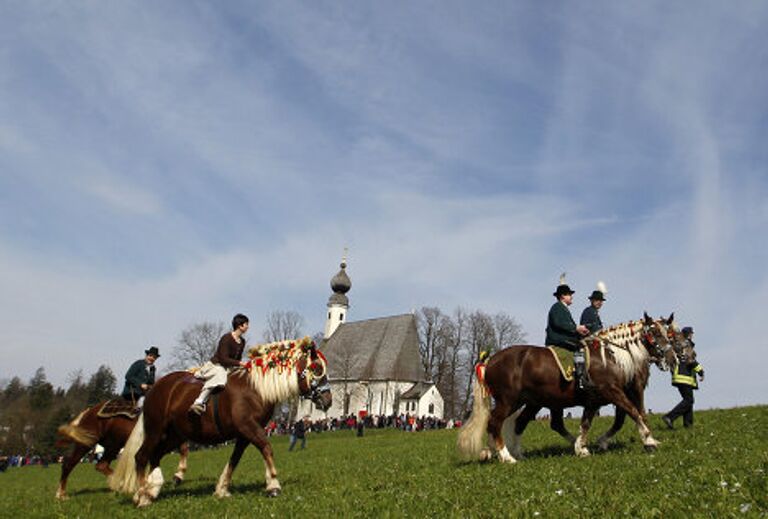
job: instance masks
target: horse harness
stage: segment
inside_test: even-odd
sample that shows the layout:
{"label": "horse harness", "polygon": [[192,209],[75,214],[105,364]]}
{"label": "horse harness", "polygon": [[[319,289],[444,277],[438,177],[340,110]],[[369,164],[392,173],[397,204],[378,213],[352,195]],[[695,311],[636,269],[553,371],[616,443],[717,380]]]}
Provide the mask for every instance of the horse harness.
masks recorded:
{"label": "horse harness", "polygon": [[[311,358],[308,357],[304,368],[299,374],[299,380],[305,382],[310,391],[308,394],[303,395],[304,399],[314,400],[314,399],[319,397],[323,392],[330,391],[331,387],[329,381],[325,377],[327,369],[327,364],[324,358],[320,352],[318,352],[318,362],[323,368],[322,372],[318,375],[313,372],[311,367],[314,363]],[[324,378],[326,380],[322,382]]]}

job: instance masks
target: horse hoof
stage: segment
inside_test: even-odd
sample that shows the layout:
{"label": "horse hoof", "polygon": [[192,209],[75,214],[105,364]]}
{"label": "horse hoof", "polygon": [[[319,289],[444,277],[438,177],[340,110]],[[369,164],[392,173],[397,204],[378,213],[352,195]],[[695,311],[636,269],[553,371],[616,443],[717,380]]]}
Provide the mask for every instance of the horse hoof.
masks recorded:
{"label": "horse hoof", "polygon": [[481,451],[479,458],[481,462],[487,462],[492,460],[493,458],[493,454],[489,449],[485,449]]}
{"label": "horse hoof", "polygon": [[178,486],[182,484],[184,480],[178,476],[174,476],[174,482],[175,486]]}
{"label": "horse hoof", "polygon": [[269,489],[266,493],[268,498],[269,497],[274,498],[279,496],[281,492],[279,488],[275,488],[270,490]]}
{"label": "horse hoof", "polygon": [[136,502],[136,507],[139,508],[145,508],[152,504],[152,499],[147,496],[141,496]]}
{"label": "horse hoof", "polygon": [[59,493],[57,492],[55,497],[57,500],[64,501],[69,499],[69,496],[65,493]]}
{"label": "horse hoof", "polygon": [[653,453],[657,450],[657,446],[655,445],[645,445],[644,448],[645,452],[649,453]]}

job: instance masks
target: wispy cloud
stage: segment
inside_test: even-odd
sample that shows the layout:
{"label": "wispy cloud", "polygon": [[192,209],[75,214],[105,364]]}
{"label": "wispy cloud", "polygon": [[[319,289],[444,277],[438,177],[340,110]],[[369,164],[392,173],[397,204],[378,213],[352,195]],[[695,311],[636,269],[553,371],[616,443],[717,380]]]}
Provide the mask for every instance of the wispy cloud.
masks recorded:
{"label": "wispy cloud", "polygon": [[[709,378],[700,399],[707,407],[766,401],[759,381],[734,388],[732,374],[739,370],[742,380],[762,380],[755,365],[742,366],[736,359],[754,352],[768,249],[760,239],[768,222],[766,95],[768,84],[765,26],[768,10],[761,2],[698,6],[599,4],[565,6],[560,11],[501,2],[469,7],[463,3],[338,6],[334,4],[171,4],[10,4],[0,7],[0,286],[0,338],[4,359],[0,380],[44,365],[58,384],[77,366],[91,371],[104,362],[119,372],[150,343],[170,350],[183,326],[199,320],[228,320],[235,311],[247,311],[256,323],[274,308],[294,309],[306,316],[309,332],[321,329],[329,283],[345,246],[350,247],[352,319],[398,313],[425,305],[505,311],[519,319],[532,343],[540,341],[557,274],[566,269],[581,302],[599,278],[611,289],[603,320],[610,323],[675,311],[682,322],[696,326]],[[672,404],[676,394],[655,374],[648,403],[653,409]]]}

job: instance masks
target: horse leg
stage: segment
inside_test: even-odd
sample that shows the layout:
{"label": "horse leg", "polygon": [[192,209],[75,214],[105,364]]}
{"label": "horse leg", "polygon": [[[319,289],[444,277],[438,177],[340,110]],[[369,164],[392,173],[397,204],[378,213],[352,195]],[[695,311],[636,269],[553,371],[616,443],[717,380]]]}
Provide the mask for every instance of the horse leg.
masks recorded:
{"label": "horse leg", "polygon": [[103,474],[108,477],[112,475],[113,471],[110,467],[111,462],[115,459],[119,453],[121,447],[110,443],[106,443],[104,452],[100,461],[96,464],[95,469]]}
{"label": "horse leg", "polygon": [[[267,435],[263,427],[253,418],[248,418],[237,428],[244,441],[250,442],[259,449],[264,460],[265,468],[265,474],[266,492],[269,497],[277,497],[281,492],[281,486],[277,478],[277,471],[274,462],[273,451]],[[237,445],[233,454],[233,459],[237,449]],[[234,470],[234,465],[231,470]]]}
{"label": "horse leg", "polygon": [[659,442],[653,438],[650,429],[646,423],[643,414],[627,396],[624,391],[619,388],[611,388],[609,395],[618,409],[620,408],[635,421],[645,449],[648,451],[653,451],[658,447]]}
{"label": "horse leg", "polygon": [[221,498],[231,497],[231,495],[228,489],[231,482],[232,474],[239,462],[245,449],[248,445],[249,441],[243,438],[239,438],[236,442],[235,447],[228,462],[219,478],[215,489],[214,496]]}
{"label": "horse leg", "polygon": [[603,451],[607,451],[610,443],[610,439],[623,427],[626,416],[626,412],[618,406],[616,410],[614,422],[609,430],[598,438],[599,448]]}
{"label": "horse leg", "polygon": [[[150,505],[158,496],[163,483],[163,477],[159,466],[162,455],[158,441],[147,437],[135,457],[136,469],[138,476],[138,489],[134,495],[133,500],[137,507],[145,507]],[[149,463],[151,471],[149,475],[146,474],[146,468]]]}
{"label": "horse leg", "polygon": [[576,443],[576,438],[565,428],[563,418],[563,409],[561,408],[550,409],[551,413],[551,419],[550,426],[552,430],[556,432],[569,442],[572,447]]}
{"label": "horse leg", "polygon": [[518,414],[513,413],[504,423],[503,430],[505,439],[510,445],[509,451],[513,457],[521,461],[524,458],[521,445],[521,437],[528,424],[536,415],[541,408],[528,404],[516,413]]}
{"label": "horse leg", "polygon": [[587,447],[587,435],[591,425],[591,423],[596,413],[597,408],[585,408],[582,416],[582,420],[580,426],[580,433],[574,444],[574,450],[576,455],[580,457],[586,457],[590,455],[590,453]]}
{"label": "horse leg", "polygon": [[179,451],[180,457],[179,462],[176,473],[174,475],[174,481],[177,486],[182,483],[184,479],[187,468],[187,465],[189,453],[189,445],[186,441],[179,446]]}
{"label": "horse leg", "polygon": [[90,450],[90,447],[75,443],[72,452],[63,460],[59,485],[55,497],[58,499],[68,499],[66,492],[67,479],[74,467],[78,465],[83,456]]}
{"label": "horse leg", "polygon": [[[496,405],[491,413],[488,425],[489,441],[490,447],[495,450],[498,454],[500,461],[504,463],[516,463],[517,461],[509,452],[505,444],[503,436],[500,432],[505,421],[512,413],[512,408],[505,400],[497,400]],[[514,410],[519,412],[519,409]],[[515,415],[514,419],[518,418]]]}

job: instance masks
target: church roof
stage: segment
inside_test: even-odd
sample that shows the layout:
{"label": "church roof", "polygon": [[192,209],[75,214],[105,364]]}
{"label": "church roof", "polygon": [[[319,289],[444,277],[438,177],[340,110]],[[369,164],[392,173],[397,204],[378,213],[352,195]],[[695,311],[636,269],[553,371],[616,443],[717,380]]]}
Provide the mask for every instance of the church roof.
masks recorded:
{"label": "church roof", "polygon": [[419,399],[435,384],[428,382],[418,382],[412,387],[401,395],[401,399]]}
{"label": "church roof", "polygon": [[328,361],[329,376],[330,380],[389,380],[418,382],[424,380],[419,351],[418,336],[414,314],[405,314],[341,324],[321,348]]}

